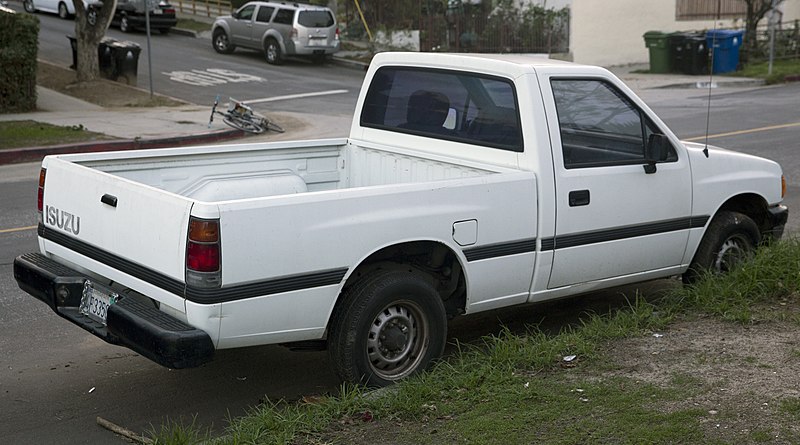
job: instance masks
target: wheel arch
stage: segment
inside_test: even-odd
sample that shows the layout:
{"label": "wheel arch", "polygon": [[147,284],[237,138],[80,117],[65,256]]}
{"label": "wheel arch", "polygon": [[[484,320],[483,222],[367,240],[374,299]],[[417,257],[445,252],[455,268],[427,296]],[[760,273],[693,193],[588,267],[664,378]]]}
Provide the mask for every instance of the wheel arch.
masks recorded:
{"label": "wheel arch", "polygon": [[771,227],[770,222],[769,205],[766,199],[760,195],[755,193],[742,193],[729,198],[717,209],[712,218],[722,211],[733,211],[741,213],[752,219],[756,224],[762,234],[768,232]]}
{"label": "wheel arch", "polygon": [[346,276],[328,320],[329,324],[342,301],[341,297],[346,290],[378,270],[411,270],[425,275],[429,281],[437,290],[443,301],[448,319],[465,312],[467,297],[467,286],[466,269],[464,265],[464,258],[448,245],[440,241],[434,240],[416,240],[392,244],[378,249],[363,258]]}
{"label": "wheel arch", "polygon": [[262,48],[266,48],[267,41],[270,39],[274,39],[278,44],[283,54],[286,54],[286,46],[282,35],[278,32],[272,29],[270,29],[264,33],[261,40],[262,44]]}

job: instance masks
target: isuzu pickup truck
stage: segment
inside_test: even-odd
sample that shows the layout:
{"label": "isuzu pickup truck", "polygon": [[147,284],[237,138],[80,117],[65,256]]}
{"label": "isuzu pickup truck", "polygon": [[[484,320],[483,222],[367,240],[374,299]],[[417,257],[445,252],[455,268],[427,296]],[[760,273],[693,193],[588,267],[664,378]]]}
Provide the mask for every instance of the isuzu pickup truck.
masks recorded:
{"label": "isuzu pickup truck", "polygon": [[164,366],[174,368],[196,367],[212,359],[216,349],[272,344],[328,347],[331,365],[342,379],[380,387],[424,369],[444,350],[449,317],[574,295],[622,284],[679,275],[690,281],[705,270],[724,272],[765,240],[781,237],[789,211],[781,204],[785,189],[781,168],[773,161],[712,147],[681,142],[642,100],[606,69],[519,55],[386,53],[375,56],[365,77],[348,138],[51,156],[43,160],[38,191],[39,251],[16,258],[13,271],[20,287],[52,308],[59,315],[108,342],[123,345]]}

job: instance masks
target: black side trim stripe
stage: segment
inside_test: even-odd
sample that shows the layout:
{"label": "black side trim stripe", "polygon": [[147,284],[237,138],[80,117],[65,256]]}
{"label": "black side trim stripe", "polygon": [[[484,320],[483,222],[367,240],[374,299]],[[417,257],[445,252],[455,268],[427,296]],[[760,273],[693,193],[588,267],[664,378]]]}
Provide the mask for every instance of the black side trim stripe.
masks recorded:
{"label": "black side trim stripe", "polygon": [[40,223],[38,227],[39,236],[113,268],[121,271],[169,292],[186,298],[190,301],[202,304],[212,304],[256,297],[317,287],[339,284],[347,273],[348,268],[340,268],[272,279],[217,289],[203,289],[186,286],[182,282],[153,270],[130,261],[116,256],[108,252],[64,234],[55,230],[49,229]]}
{"label": "black side trim stripe", "polygon": [[536,251],[536,238],[528,239],[504,243],[493,244],[484,246],[465,249],[463,251],[468,262],[498,257],[531,252]]}
{"label": "black side trim stripe", "polygon": [[341,268],[300,275],[283,277],[264,281],[232,286],[219,289],[211,289],[187,288],[186,298],[191,301],[202,304],[208,304],[226,302],[280,293],[338,284],[341,282],[348,270],[347,268]]}
{"label": "black side trim stripe", "polygon": [[695,216],[630,226],[559,236],[542,240],[542,251],[573,247],[597,243],[612,241],[689,229],[704,227],[711,216]]}
{"label": "black side trim stripe", "polygon": [[113,268],[124,272],[136,278],[172,293],[180,296],[184,295],[185,284],[178,280],[160,273],[141,265],[119,257],[106,251],[74,238],[56,230],[50,229],[39,223],[38,230],[39,236],[56,243],[87,257]]}

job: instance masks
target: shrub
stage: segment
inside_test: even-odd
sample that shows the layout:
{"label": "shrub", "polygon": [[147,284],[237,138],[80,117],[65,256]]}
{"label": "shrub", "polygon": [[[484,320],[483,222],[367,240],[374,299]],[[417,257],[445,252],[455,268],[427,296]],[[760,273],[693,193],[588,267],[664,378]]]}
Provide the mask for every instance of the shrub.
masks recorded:
{"label": "shrub", "polygon": [[24,112],[34,110],[36,106],[36,80],[39,22],[38,18],[29,14],[18,14],[8,9],[0,8],[0,113]]}

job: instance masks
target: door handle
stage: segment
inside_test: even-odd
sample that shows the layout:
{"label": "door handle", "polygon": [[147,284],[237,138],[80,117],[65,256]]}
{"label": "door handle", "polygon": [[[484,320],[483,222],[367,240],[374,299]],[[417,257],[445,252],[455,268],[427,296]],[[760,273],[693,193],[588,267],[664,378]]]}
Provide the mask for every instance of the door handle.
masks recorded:
{"label": "door handle", "polygon": [[569,192],[569,206],[571,207],[582,206],[587,206],[590,202],[590,194],[589,190],[578,190]]}
{"label": "door handle", "polygon": [[117,206],[118,199],[114,196],[109,194],[104,194],[101,198],[101,202],[112,207],[116,208]]}

